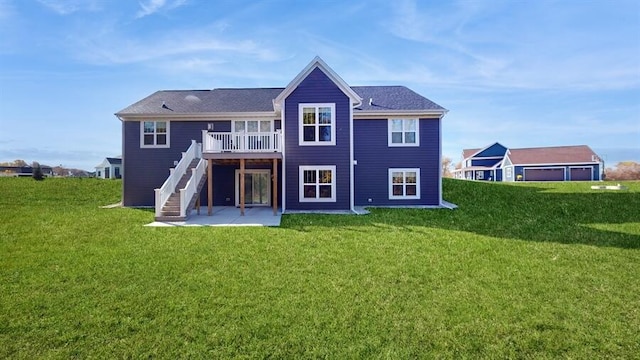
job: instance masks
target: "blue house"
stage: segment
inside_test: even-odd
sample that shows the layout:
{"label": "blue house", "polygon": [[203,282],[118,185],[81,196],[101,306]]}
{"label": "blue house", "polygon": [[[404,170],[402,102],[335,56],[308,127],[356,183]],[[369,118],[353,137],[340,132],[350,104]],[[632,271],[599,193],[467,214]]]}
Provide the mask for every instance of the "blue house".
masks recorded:
{"label": "blue house", "polygon": [[508,148],[499,143],[495,143],[484,148],[474,149],[464,149],[460,169],[456,169],[454,173],[456,178],[471,180],[496,181],[598,181],[602,179],[601,173],[604,169],[604,165],[600,157],[587,145],[547,147],[525,148]]}
{"label": "blue house", "polygon": [[355,211],[356,207],[371,206],[439,207],[443,204],[441,185],[441,120],[448,110],[403,86],[350,86],[317,56],[285,88],[220,88],[211,90],[159,91],[116,113],[123,127],[123,168],[127,175],[123,180],[123,202],[125,206],[155,206],[157,219],[185,219],[193,207],[206,204],[211,215],[211,206],[237,206],[243,214],[246,206],[270,206],[275,211]]}

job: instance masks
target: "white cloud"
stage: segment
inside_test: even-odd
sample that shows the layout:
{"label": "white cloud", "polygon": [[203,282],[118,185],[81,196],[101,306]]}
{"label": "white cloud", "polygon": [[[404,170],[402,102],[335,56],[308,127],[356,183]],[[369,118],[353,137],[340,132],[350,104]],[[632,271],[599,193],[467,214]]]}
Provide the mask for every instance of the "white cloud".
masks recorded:
{"label": "white cloud", "polygon": [[89,11],[93,12],[98,11],[102,9],[102,0],[38,0],[39,3],[60,15],[66,15],[74,13],[80,11]]}
{"label": "white cloud", "polygon": [[141,18],[155,13],[164,9],[169,10],[177,8],[185,4],[187,0],[175,0],[169,3],[165,0],[148,0],[145,2],[139,2],[141,9],[136,13],[136,18]]}

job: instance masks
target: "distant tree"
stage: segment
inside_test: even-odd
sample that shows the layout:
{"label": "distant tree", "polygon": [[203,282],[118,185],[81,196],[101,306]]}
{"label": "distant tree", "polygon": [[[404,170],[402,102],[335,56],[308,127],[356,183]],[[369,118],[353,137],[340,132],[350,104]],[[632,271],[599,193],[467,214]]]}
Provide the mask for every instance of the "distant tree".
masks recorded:
{"label": "distant tree", "polygon": [[451,158],[447,157],[443,157],[442,160],[442,176],[445,177],[452,178],[453,176],[451,169],[453,162]]}
{"label": "distant tree", "polygon": [[44,179],[44,176],[40,165],[38,162],[34,162],[32,166],[32,176],[34,180],[40,181]]}
{"label": "distant tree", "polygon": [[18,166],[23,167],[28,166],[27,162],[23,160],[16,160],[13,162],[13,166]]}
{"label": "distant tree", "polygon": [[640,180],[640,163],[632,161],[624,161],[617,164],[615,168],[607,168],[605,173],[607,180]]}

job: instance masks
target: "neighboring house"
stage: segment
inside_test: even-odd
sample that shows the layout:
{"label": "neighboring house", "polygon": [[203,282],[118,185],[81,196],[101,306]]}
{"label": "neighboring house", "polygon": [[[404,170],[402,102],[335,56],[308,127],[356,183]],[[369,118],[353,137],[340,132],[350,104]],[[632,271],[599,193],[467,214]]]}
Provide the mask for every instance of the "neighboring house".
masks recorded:
{"label": "neighboring house", "polygon": [[122,178],[123,173],[122,168],[122,157],[107,157],[102,163],[95,167],[96,171],[95,173],[97,178],[108,179],[118,179]]}
{"label": "neighboring house", "polygon": [[463,150],[462,167],[454,172],[455,177],[460,179],[494,181],[599,181],[604,167],[601,158],[586,145],[510,149],[497,142],[484,148]]}
{"label": "neighboring house", "polygon": [[159,91],[116,113],[123,124],[123,155],[124,159],[123,202],[125,206],[156,206],[156,218],[185,218],[195,202],[212,206],[238,206],[243,214],[245,206],[272,206],[274,211],[353,211],[362,206],[413,206],[438,207],[442,205],[441,174],[441,120],[447,110],[404,86],[350,86],[317,56],[285,88],[222,88],[210,90],[175,91]]}
{"label": "neighboring house", "polygon": [[[0,176],[23,177],[29,176],[33,176],[33,166],[0,166]],[[52,167],[44,165],[40,166],[43,176],[48,177],[53,177],[53,171]]]}

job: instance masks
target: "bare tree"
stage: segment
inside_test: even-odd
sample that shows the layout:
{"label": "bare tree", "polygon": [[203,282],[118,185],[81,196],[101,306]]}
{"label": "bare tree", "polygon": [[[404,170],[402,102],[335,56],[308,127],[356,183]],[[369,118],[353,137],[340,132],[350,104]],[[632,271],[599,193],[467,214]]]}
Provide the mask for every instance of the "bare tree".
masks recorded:
{"label": "bare tree", "polygon": [[624,161],[617,164],[615,168],[607,168],[605,173],[607,180],[640,180],[640,163],[632,161]]}
{"label": "bare tree", "polygon": [[442,176],[445,177],[452,178],[453,174],[451,170],[453,162],[451,158],[447,157],[443,157],[442,160]]}

